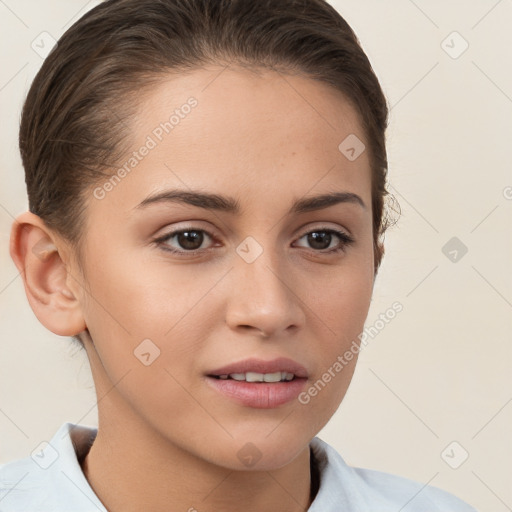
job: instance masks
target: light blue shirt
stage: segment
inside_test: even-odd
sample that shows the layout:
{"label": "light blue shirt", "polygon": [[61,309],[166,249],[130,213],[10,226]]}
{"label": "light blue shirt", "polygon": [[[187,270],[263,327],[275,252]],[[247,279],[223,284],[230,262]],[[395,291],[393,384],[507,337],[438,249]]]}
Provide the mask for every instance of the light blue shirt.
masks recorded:
{"label": "light blue shirt", "polygon": [[[0,465],[0,512],[108,512],[90,486],[77,459],[88,451],[97,432],[97,428],[66,422],[58,430],[49,442],[42,445],[29,456]],[[476,512],[475,509],[446,491],[387,473],[348,466],[336,450],[316,436],[310,444],[318,464],[320,475],[320,488],[308,512]]]}

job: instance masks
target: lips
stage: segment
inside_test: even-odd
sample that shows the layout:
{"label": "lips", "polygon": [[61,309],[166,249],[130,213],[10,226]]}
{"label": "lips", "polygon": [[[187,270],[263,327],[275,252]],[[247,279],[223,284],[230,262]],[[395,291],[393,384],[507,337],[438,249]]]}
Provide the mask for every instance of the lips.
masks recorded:
{"label": "lips", "polygon": [[293,373],[296,378],[308,378],[308,373],[306,368],[297,362],[288,358],[283,357],[268,361],[255,358],[251,358],[238,362],[232,363],[222,367],[206,372],[207,376],[214,377],[218,377],[222,375],[237,374],[243,374],[248,372],[264,374],[269,374],[279,372]]}

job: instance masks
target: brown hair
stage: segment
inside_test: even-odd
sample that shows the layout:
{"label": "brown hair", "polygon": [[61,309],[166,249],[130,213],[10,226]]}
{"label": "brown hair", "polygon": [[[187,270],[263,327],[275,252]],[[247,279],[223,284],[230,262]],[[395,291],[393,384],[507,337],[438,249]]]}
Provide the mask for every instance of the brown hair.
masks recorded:
{"label": "brown hair", "polygon": [[366,137],[372,171],[372,200],[375,261],[374,268],[377,273],[384,252],[383,234],[391,222],[385,210],[387,159],[385,136],[388,120],[387,102],[376,76],[352,29],[334,8],[324,0],[108,0],[89,11],[64,33],[41,67],[32,84],[22,111],[19,143],[25,174],[30,211],[42,218],[46,225],[68,241],[74,249],[79,264],[86,223],[86,198],[92,187],[112,174],[115,163],[129,145],[129,119],[134,114],[141,90],[169,74],[197,69],[206,64],[236,63],[249,69],[264,68],[297,73],[329,84],[341,92],[358,112]]}

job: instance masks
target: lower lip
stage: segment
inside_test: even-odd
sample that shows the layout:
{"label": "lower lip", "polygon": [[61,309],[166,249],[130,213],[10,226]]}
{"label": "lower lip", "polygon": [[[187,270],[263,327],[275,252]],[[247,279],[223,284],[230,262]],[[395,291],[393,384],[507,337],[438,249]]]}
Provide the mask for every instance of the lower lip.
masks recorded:
{"label": "lower lip", "polygon": [[307,382],[307,378],[296,378],[291,381],[287,381],[272,383],[261,382],[251,383],[244,381],[239,381],[232,379],[219,379],[207,376],[206,379],[209,385],[224,395],[245,406],[256,408],[267,409],[274,408],[287,403],[297,398]]}

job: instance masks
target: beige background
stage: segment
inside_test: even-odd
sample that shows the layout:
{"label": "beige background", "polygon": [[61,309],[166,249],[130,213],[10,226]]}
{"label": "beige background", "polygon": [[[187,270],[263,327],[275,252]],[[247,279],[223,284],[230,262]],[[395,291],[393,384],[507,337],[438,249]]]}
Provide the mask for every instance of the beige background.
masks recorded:
{"label": "beige background", "polygon": [[[388,142],[391,189],[402,206],[401,221],[386,234],[386,250],[367,323],[368,327],[397,300],[404,308],[363,350],[351,387],[339,410],[319,436],[333,445],[349,464],[394,473],[449,490],[482,511],[504,512],[512,509],[512,387],[510,366],[512,362],[512,176],[511,159],[512,109],[512,4],[510,0],[449,1],[439,0],[331,0],[359,36],[392,106]],[[64,421],[97,425],[95,398],[86,355],[71,348],[70,339],[53,335],[38,322],[28,304],[21,279],[8,254],[8,239],[12,218],[28,208],[24,180],[16,139],[21,103],[42,60],[30,44],[43,30],[58,38],[78,16],[97,3],[80,0],[45,1],[7,0],[0,2],[1,39],[0,98],[1,113],[0,194],[0,463],[29,454],[43,440],[49,440]],[[441,249],[455,236],[469,249],[453,263]],[[450,468],[461,458],[464,449],[470,456],[458,469]],[[465,39],[470,47],[457,58],[452,58],[462,49]],[[440,455],[453,440],[459,444],[451,446],[445,459]]]}

